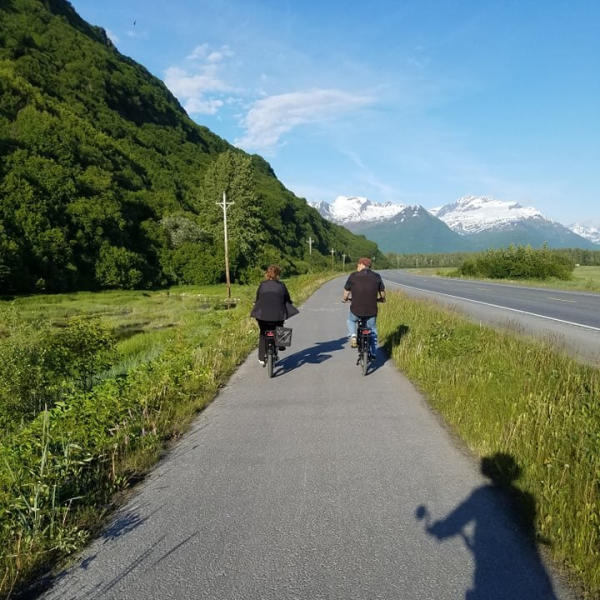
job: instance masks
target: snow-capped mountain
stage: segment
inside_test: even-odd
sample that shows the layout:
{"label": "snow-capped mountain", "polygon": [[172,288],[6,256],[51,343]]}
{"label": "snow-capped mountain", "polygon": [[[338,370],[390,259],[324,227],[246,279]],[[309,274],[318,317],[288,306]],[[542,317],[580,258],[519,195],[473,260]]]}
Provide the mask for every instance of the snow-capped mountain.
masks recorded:
{"label": "snow-capped mountain", "polygon": [[454,231],[462,235],[476,234],[489,230],[504,230],[513,228],[515,224],[530,220],[541,221],[547,221],[539,211],[532,207],[524,207],[515,202],[506,202],[484,197],[466,196],[454,202],[438,208],[430,209],[430,213],[443,221]]}
{"label": "snow-capped mountain", "polygon": [[570,230],[576,234],[592,242],[592,243],[600,245],[600,228],[576,223],[568,227]]}
{"label": "snow-capped mountain", "polygon": [[468,241],[462,236],[453,231],[442,221],[434,216],[420,205],[405,206],[401,211],[392,217],[377,221],[352,223],[347,226],[353,232],[365,235],[369,239],[376,241],[381,250],[385,252],[417,253],[444,252],[451,252],[469,249]]}
{"label": "snow-capped mountain", "polygon": [[551,247],[598,248],[600,240],[585,236],[545,217],[535,208],[522,206],[515,202],[507,202],[484,197],[466,196],[453,203],[427,210],[420,206],[407,206],[393,203],[379,204],[362,197],[339,196],[330,204],[323,202],[314,206],[326,219],[343,225],[354,232],[363,234],[378,244],[382,250],[396,252],[443,252],[484,250],[493,247],[506,247],[511,244],[539,247],[546,243]]}
{"label": "snow-capped mountain", "polygon": [[331,203],[321,202],[316,204],[312,204],[325,218],[340,224],[363,222],[370,222],[382,220],[393,217],[404,209],[405,205],[395,204],[390,202],[384,203],[375,203],[364,197],[350,196],[339,196]]}

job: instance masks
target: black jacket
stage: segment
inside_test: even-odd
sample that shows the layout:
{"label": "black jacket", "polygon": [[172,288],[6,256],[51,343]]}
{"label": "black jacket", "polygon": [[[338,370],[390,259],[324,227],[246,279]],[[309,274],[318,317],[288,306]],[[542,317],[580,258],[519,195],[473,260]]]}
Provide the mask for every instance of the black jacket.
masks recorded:
{"label": "black jacket", "polygon": [[250,316],[260,320],[274,322],[283,321],[298,312],[292,305],[288,290],[282,282],[274,280],[264,280],[259,286],[257,290],[255,304]]}

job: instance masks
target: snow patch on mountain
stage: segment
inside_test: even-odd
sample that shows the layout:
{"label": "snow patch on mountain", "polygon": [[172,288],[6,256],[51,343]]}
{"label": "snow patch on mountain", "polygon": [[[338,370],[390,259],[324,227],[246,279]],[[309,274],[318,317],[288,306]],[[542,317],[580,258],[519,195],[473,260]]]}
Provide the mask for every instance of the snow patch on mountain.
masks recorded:
{"label": "snow patch on mountain", "polygon": [[399,212],[391,217],[388,217],[388,220],[395,223],[402,223],[408,220],[417,218],[428,212],[426,209],[419,205],[408,205],[403,207]]}
{"label": "snow patch on mountain", "polygon": [[569,229],[576,234],[596,244],[600,244],[600,227],[597,227],[576,223],[569,226]]}
{"label": "snow patch on mountain", "polygon": [[329,220],[339,223],[373,222],[387,219],[393,217],[402,211],[406,206],[389,202],[381,204],[372,202],[367,197],[349,196],[337,196],[335,200],[331,203],[322,202],[311,205],[318,210],[320,214]]}
{"label": "snow patch on mountain", "polygon": [[532,207],[524,207],[516,202],[506,202],[485,197],[466,196],[453,203],[428,210],[431,214],[441,219],[453,230],[462,235],[474,234],[489,230],[496,230],[509,229],[517,223],[533,219],[547,221],[539,211]]}

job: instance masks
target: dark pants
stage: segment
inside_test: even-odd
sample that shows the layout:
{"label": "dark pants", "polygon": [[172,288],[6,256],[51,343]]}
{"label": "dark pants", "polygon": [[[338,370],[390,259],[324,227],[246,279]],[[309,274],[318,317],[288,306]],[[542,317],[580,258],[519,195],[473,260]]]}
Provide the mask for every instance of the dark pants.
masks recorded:
{"label": "dark pants", "polygon": [[265,321],[257,319],[260,331],[259,338],[258,358],[262,361],[266,360],[266,339],[265,332],[271,330],[275,330],[276,326],[283,326],[283,321],[272,322],[270,321]]}

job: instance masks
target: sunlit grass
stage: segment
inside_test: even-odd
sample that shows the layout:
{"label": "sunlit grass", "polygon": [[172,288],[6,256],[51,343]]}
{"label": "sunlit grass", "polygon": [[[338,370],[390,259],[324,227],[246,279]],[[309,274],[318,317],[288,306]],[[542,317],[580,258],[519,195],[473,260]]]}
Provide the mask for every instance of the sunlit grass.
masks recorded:
{"label": "sunlit grass", "polygon": [[[116,493],[138,479],[154,464],[165,444],[183,434],[195,415],[213,399],[218,390],[256,344],[258,330],[250,312],[257,286],[232,286],[233,305],[225,304],[226,286],[185,287],[155,292],[105,292],[17,298],[0,304],[0,320],[6,348],[12,346],[7,336],[21,339],[43,322],[59,330],[73,317],[99,319],[117,338],[118,360],[97,381],[92,390],[71,392],[66,381],[64,396],[52,409],[43,411],[0,437],[0,564],[0,596],[34,576],[37,570],[80,548],[101,523]],[[292,297],[299,304],[335,273],[299,276],[286,282]]]}
{"label": "sunlit grass", "polygon": [[431,403],[477,455],[485,456],[499,452],[510,454],[524,471],[518,485],[535,498],[537,505],[536,529],[540,537],[550,540],[552,554],[581,578],[591,597],[597,598],[600,590],[600,370],[580,364],[546,344],[520,338],[515,332],[502,332],[473,324],[457,313],[433,304],[412,300],[400,293],[391,293],[379,316],[381,335],[396,363],[428,397]]}

